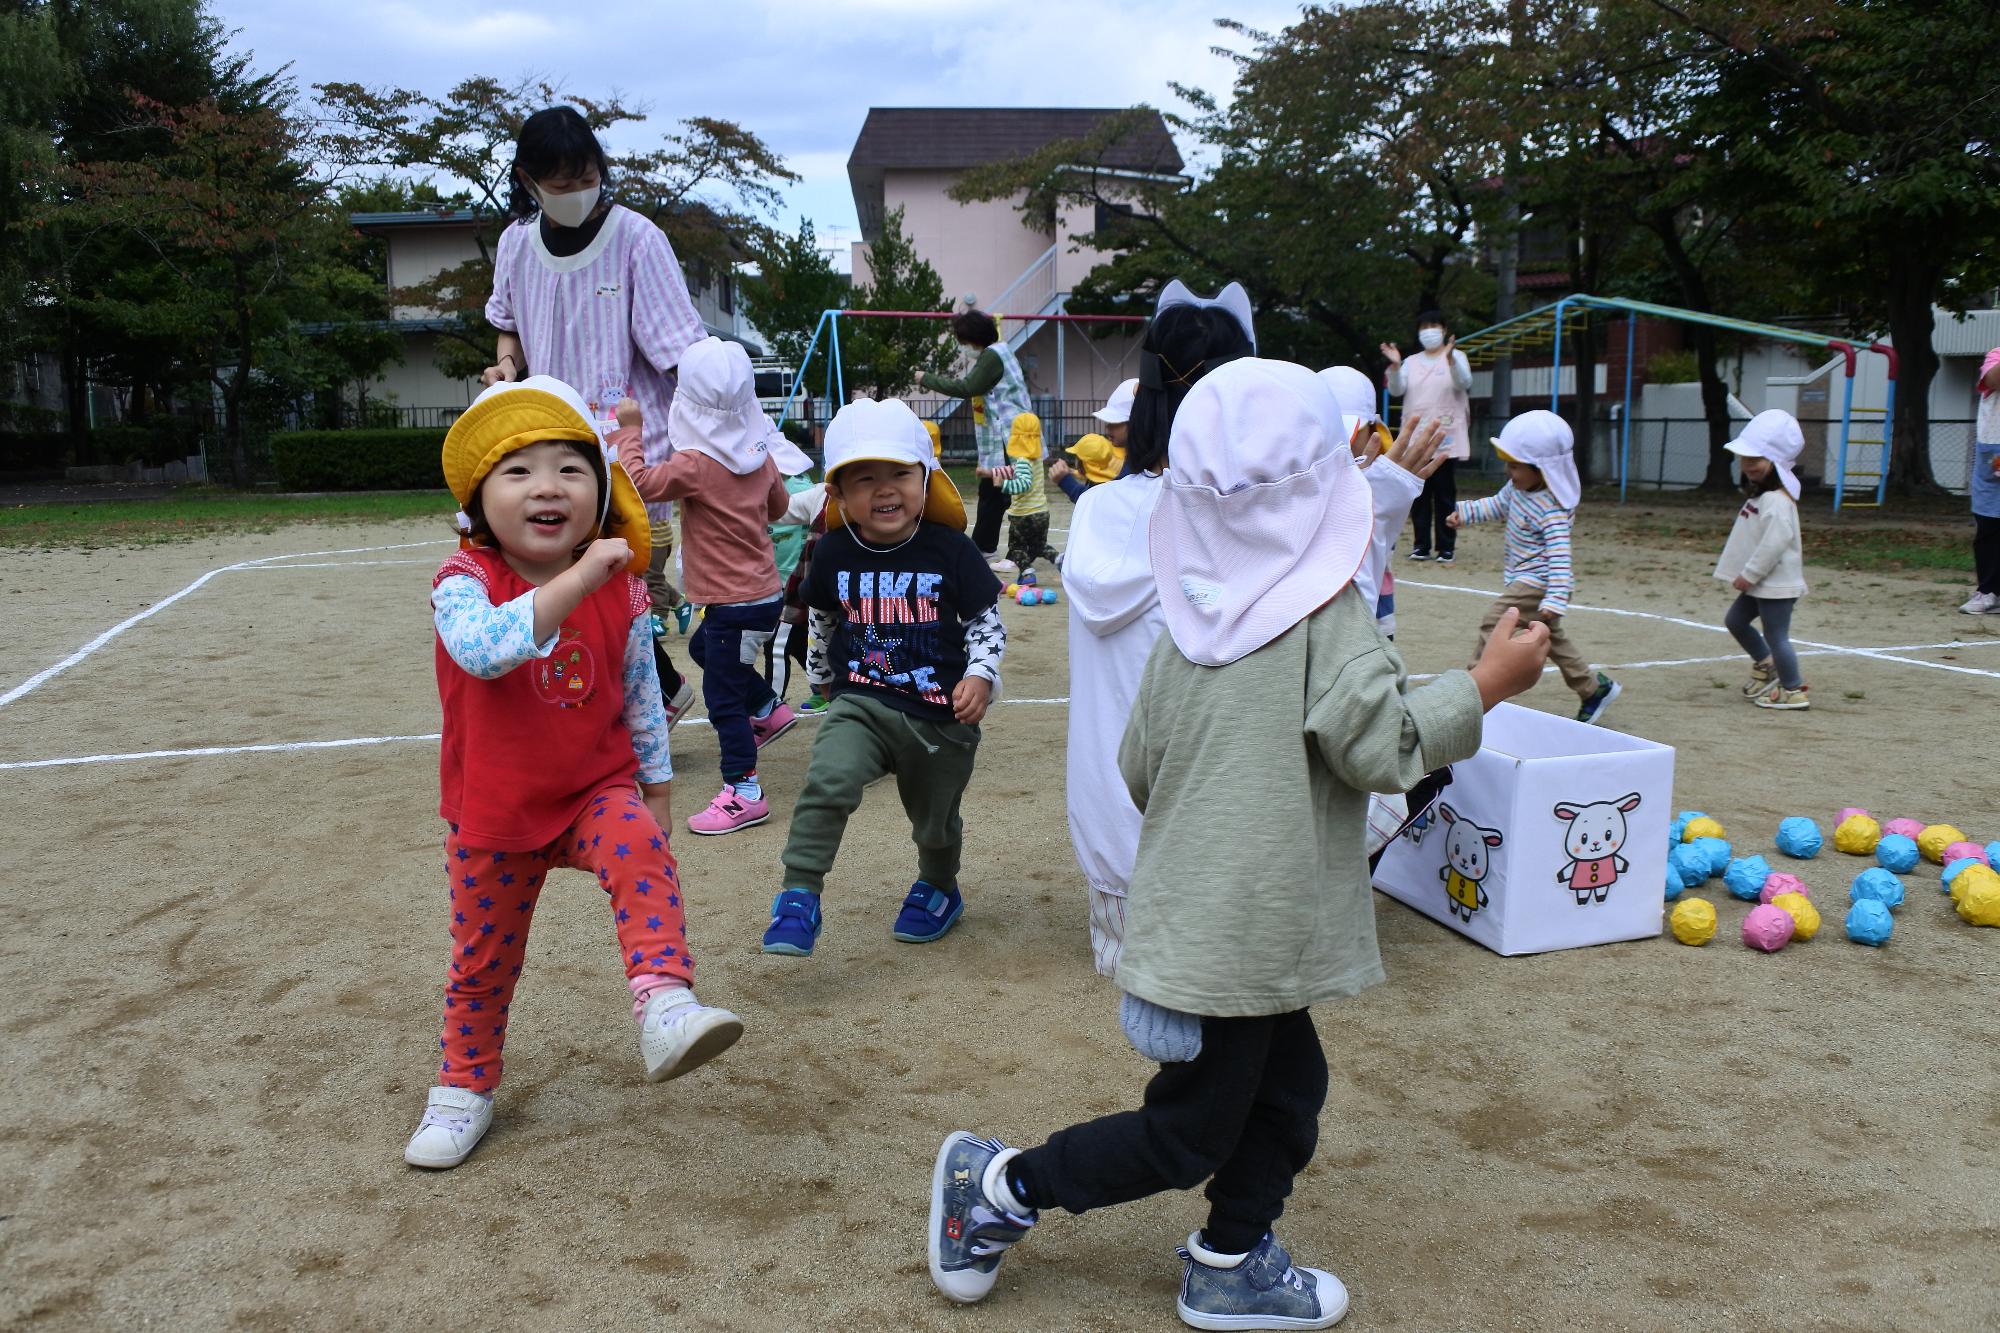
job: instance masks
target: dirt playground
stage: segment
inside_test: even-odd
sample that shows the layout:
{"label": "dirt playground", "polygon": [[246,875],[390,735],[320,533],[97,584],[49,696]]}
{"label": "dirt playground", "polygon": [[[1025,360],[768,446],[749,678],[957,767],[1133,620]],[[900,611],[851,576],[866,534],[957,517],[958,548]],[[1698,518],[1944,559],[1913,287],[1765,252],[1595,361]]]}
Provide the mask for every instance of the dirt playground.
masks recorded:
{"label": "dirt playground", "polygon": [[[8,929],[0,938],[0,1324],[41,1328],[993,1329],[1175,1329],[1176,1246],[1205,1213],[1199,1195],[1167,1196],[1081,1218],[1051,1214],[1010,1257],[983,1307],[952,1308],[926,1279],[923,1230],[930,1165],[941,1135],[961,1126],[1026,1144],[1073,1120],[1134,1104],[1149,1069],[1118,1031],[1115,990],[1091,970],[1085,897],[1065,833],[1066,609],[1008,607],[1007,699],[990,715],[967,814],[967,918],[944,942],[916,947],[889,937],[912,857],[891,784],[871,791],[828,887],[826,934],[810,961],[759,953],[785,820],[718,840],[677,835],[703,996],[744,1015],[742,1044],[684,1081],[645,1084],[605,899],[583,874],[554,879],[536,918],[492,1133],[463,1168],[426,1174],[400,1160],[432,1077],[446,946],[427,581],[447,547],[426,523],[284,531],[130,550],[7,554],[0,593],[11,658],[0,692],[69,663],[0,709],[0,849]],[[1858,805],[2000,838],[2000,621],[1956,614],[1966,587],[1928,575],[1847,575],[1816,565],[1797,619],[1814,709],[1769,715],[1737,696],[1745,665],[1719,626],[1728,594],[1707,576],[1728,514],[1695,542],[1654,537],[1676,520],[1585,507],[1574,637],[1626,685],[1608,724],[1677,747],[1675,804],[1719,816],[1737,845],[1805,878],[1829,919],[1819,939],[1764,957],[1736,942],[1745,907],[1711,884],[1722,927],[1699,951],[1666,938],[1506,960],[1377,895],[1388,984],[1315,1013],[1333,1073],[1318,1155],[1279,1226],[1297,1258],[1338,1271],[1354,1293],[1346,1330],[2000,1329],[2000,932],[1963,926],[1923,865],[1884,949],[1849,945],[1839,928],[1855,858],[1781,864],[1770,840],[1779,818]],[[1499,532],[1471,530],[1455,567],[1399,563],[1400,648],[1415,673],[1462,666],[1498,570]],[[694,724],[675,732],[677,809],[685,816],[715,790],[714,734]],[[767,750],[762,772],[776,812],[790,809],[813,738],[808,722]],[[1575,702],[1551,676],[1523,702],[1568,714]],[[202,584],[83,654],[107,629]]]}

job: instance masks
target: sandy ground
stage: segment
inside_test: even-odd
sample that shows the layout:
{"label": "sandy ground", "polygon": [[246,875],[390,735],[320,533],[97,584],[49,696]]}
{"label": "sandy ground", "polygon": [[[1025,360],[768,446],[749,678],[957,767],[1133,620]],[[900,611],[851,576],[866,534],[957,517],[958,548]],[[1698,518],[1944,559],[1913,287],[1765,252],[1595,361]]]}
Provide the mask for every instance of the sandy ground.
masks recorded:
{"label": "sandy ground", "polygon": [[[897,945],[888,930],[909,875],[908,832],[887,786],[853,823],[812,961],[758,953],[784,822],[715,841],[679,836],[705,995],[744,1014],[748,1036],[718,1063],[671,1085],[643,1082],[604,900],[582,875],[557,882],[537,918],[495,1129],[466,1167],[428,1175],[399,1160],[430,1080],[445,945],[433,742],[0,770],[7,921],[0,972],[8,1076],[0,1088],[0,1322],[57,1327],[421,1327],[449,1319],[520,1328],[1173,1328],[1173,1248],[1204,1212],[1192,1194],[1042,1224],[978,1310],[948,1307],[924,1276],[922,1227],[930,1159],[943,1132],[965,1126],[1027,1143],[1072,1120],[1135,1103],[1148,1069],[1118,1034],[1113,991],[1090,969],[1084,900],[1064,828],[1061,750],[1066,680],[1064,612],[1010,607],[1009,703],[991,718],[971,800],[965,924],[937,946]],[[1767,958],[1732,943],[1745,907],[1715,891],[1723,934],[1700,952],[1661,939],[1510,961],[1378,897],[1389,984],[1316,1015],[1334,1073],[1319,1152],[1280,1228],[1296,1255],[1342,1273],[1356,1329],[2000,1328],[2000,1073],[1992,1045],[2000,934],[1961,926],[1926,869],[1916,873],[1891,946],[1868,951],[1829,934]],[[1953,614],[1957,584],[1817,571],[1795,633],[1842,646],[1914,646],[1901,655],[1982,675],[1834,653],[1807,659],[1814,711],[1767,716],[1737,698],[1738,661],[1629,668],[1612,724],[1679,747],[1677,803],[1718,814],[1742,848],[1766,851],[1778,817],[1856,803],[2000,837],[2000,787],[1991,768],[2000,626]],[[431,732],[437,723],[424,595],[440,546],[319,558],[420,563],[226,572],[5,709],[0,761]],[[15,684],[217,566],[288,553],[433,540],[434,524],[318,529],[124,552],[9,555],[0,582]],[[1645,547],[1636,517],[1585,512],[1580,603],[1718,622],[1727,598],[1705,575],[1714,553]],[[1579,609],[1570,627],[1593,660],[1624,665],[1729,655],[1723,633]],[[1404,584],[1401,643],[1416,672],[1461,664],[1483,605],[1475,594]],[[1400,566],[1413,581],[1481,590],[1497,582],[1498,532],[1468,535],[1458,567]],[[684,811],[713,790],[714,736],[695,726],[675,734]],[[780,808],[798,788],[810,742],[809,723],[766,753],[765,780]],[[1836,902],[1861,863],[1829,853],[1793,870]],[[1568,712],[1574,702],[1551,677],[1527,702]]]}

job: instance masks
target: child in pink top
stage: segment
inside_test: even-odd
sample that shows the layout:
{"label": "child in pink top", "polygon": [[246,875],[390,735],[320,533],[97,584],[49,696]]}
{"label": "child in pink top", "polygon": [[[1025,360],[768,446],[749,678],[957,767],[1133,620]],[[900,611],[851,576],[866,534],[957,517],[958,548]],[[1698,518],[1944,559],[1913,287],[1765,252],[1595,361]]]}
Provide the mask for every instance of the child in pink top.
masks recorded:
{"label": "child in pink top", "polygon": [[[768,525],[785,513],[790,499],[774,451],[796,464],[804,458],[771,424],[757,403],[750,360],[740,345],[706,337],[684,355],[668,433],[676,445],[667,463],[647,464],[637,431],[624,427],[615,436],[620,460],[646,501],[680,500],[686,590],[705,610],[689,651],[703,671],[703,696],[720,748],[723,787],[706,809],[688,818],[688,827],[696,834],[719,835],[766,822],[770,815],[757,774],[756,750],[794,725],[796,714],[775,696],[759,670],[782,610],[782,587]],[[633,409],[621,403],[622,421]]]}

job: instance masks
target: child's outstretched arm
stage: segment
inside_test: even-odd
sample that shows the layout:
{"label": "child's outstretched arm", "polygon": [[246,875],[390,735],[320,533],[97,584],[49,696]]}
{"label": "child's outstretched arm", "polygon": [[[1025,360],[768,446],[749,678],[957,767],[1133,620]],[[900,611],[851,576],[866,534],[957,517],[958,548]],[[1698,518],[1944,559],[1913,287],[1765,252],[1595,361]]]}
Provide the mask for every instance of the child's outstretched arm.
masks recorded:
{"label": "child's outstretched arm", "polygon": [[1016,459],[1012,465],[1012,471],[1001,484],[1001,489],[1011,496],[1027,491],[1035,482],[1035,471],[1032,463],[1026,459]]}
{"label": "child's outstretched arm", "polygon": [[1544,517],[1541,523],[1546,561],[1546,588],[1537,614],[1546,619],[1560,617],[1565,614],[1574,591],[1574,577],[1571,540],[1573,521],[1569,511],[1553,511]]}
{"label": "child's outstretched arm", "polygon": [[621,713],[632,739],[644,800],[665,833],[672,833],[671,780],[673,776],[668,721],[655,665],[648,604],[641,584],[634,600],[640,612],[632,622],[624,656],[622,675],[624,705]]}
{"label": "child's outstretched arm", "polygon": [[964,627],[968,664],[964,674],[953,692],[954,715],[959,722],[971,725],[981,720],[999,690],[1001,661],[1005,650],[1006,632],[997,601],[966,621]]}
{"label": "child's outstretched arm", "polygon": [[1458,502],[1452,514],[1447,517],[1447,526],[1457,528],[1473,523],[1505,520],[1512,498],[1513,488],[1510,482],[1493,496],[1475,500]]}

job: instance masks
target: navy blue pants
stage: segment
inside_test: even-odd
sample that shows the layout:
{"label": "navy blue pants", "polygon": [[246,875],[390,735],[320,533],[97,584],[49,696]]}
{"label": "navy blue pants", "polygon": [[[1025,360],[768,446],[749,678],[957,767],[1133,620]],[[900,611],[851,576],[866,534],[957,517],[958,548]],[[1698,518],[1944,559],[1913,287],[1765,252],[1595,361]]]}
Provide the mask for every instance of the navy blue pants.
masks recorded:
{"label": "navy blue pants", "polygon": [[690,642],[690,656],[703,671],[702,692],[708,715],[718,737],[723,783],[732,784],[756,771],[756,751],[749,718],[774,697],[762,674],[766,649],[777,627],[783,599],[775,595],[770,601],[748,605],[707,607]]}

